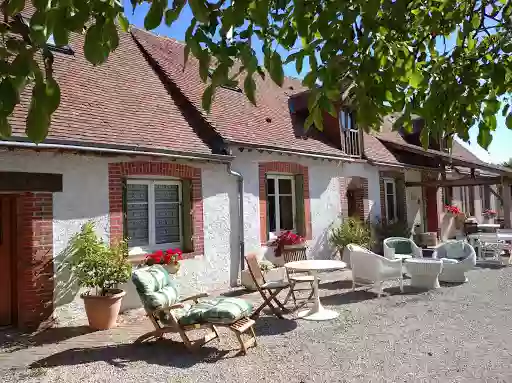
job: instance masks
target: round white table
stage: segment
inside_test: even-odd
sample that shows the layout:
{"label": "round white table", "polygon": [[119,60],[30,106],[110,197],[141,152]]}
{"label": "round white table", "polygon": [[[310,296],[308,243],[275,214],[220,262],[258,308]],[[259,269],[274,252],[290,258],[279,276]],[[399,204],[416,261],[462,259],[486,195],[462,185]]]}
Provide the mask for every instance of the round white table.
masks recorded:
{"label": "round white table", "polygon": [[313,287],[314,297],[314,304],[312,308],[307,310],[303,310],[298,313],[298,317],[309,320],[328,320],[336,318],[339,314],[335,311],[326,309],[321,305],[319,294],[318,285],[319,280],[318,275],[319,272],[339,270],[347,267],[345,262],[333,260],[303,260],[299,261],[289,262],[283,265],[285,268],[297,271],[307,272],[314,277]]}

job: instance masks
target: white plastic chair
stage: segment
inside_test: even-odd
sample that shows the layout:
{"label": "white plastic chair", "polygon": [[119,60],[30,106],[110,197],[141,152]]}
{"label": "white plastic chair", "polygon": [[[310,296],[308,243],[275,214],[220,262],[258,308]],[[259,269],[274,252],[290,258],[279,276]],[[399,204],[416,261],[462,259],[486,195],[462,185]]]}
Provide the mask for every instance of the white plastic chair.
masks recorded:
{"label": "white plastic chair", "polygon": [[352,269],[352,291],[355,290],[356,285],[372,285],[378,289],[378,296],[380,297],[383,291],[383,285],[384,281],[398,279],[400,284],[400,291],[403,292],[403,284],[402,259],[397,259],[391,260],[374,253],[367,249],[350,243],[346,248],[349,250]]}

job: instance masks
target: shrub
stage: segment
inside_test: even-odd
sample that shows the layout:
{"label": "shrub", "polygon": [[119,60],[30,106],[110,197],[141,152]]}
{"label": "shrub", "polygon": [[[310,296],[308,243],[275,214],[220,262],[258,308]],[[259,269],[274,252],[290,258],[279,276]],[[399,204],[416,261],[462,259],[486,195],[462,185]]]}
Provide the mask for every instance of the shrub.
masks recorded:
{"label": "shrub", "polygon": [[370,249],[373,243],[370,226],[366,223],[356,218],[350,217],[345,219],[341,225],[331,230],[329,238],[329,242],[332,246],[337,248],[341,255],[348,244],[355,244]]}
{"label": "shrub", "polygon": [[382,241],[386,238],[393,237],[402,237],[409,238],[411,235],[411,230],[407,222],[399,220],[395,222],[390,222],[379,220],[373,227],[376,237],[377,241]]}
{"label": "shrub", "polygon": [[73,271],[78,280],[79,285],[83,287],[96,288],[96,295],[107,295],[109,289],[114,287],[129,280],[131,273],[131,265],[128,261],[128,246],[126,241],[124,240],[113,246],[109,246],[102,241],[97,235],[94,230],[94,225],[91,221],[82,226],[81,231],[73,236],[70,242],[71,259],[71,263]]}

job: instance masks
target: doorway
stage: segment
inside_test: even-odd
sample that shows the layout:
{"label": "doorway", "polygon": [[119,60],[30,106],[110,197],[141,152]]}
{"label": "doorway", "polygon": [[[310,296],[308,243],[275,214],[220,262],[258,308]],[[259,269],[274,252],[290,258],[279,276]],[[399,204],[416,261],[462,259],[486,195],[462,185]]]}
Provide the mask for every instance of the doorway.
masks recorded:
{"label": "doorway", "polygon": [[15,229],[15,197],[11,196],[0,196],[0,326],[10,325],[14,323],[15,283],[15,268],[14,259],[15,243],[14,239]]}

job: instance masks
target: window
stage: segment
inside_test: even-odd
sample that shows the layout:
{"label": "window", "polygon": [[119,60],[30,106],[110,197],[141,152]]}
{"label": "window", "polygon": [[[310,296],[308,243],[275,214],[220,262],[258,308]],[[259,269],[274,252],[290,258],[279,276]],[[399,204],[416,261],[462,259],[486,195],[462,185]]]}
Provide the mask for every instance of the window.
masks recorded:
{"label": "window", "polygon": [[74,53],[72,49],[69,45],[61,46],[57,46],[55,42],[54,36],[52,33],[48,38],[46,45],[47,45],[50,50],[56,51],[62,53],[68,54],[72,54]]}
{"label": "window", "polygon": [[292,230],[296,230],[295,223],[296,208],[295,197],[295,181],[293,176],[281,175],[267,175],[266,178],[267,202],[267,217],[268,223],[267,225],[269,233],[277,235],[282,231]]}
{"label": "window", "polygon": [[181,247],[182,241],[182,186],[180,181],[173,181],[133,180],[128,180],[126,187],[126,216],[127,232],[129,247],[145,248],[144,250],[172,247]]}
{"label": "window", "polygon": [[355,118],[354,117],[353,112],[349,111],[345,109],[342,109],[339,114],[340,129],[343,131],[350,130],[356,130]]}
{"label": "window", "polygon": [[489,185],[483,185],[481,188],[482,210],[488,209],[491,209],[491,189]]}
{"label": "window", "polygon": [[353,112],[347,110],[341,109],[339,115],[339,119],[341,142],[341,150],[345,152],[348,155],[355,156],[359,156],[361,153],[360,148],[359,135],[356,124]]}
{"label": "window", "polygon": [[384,182],[385,204],[386,217],[388,222],[394,222],[398,219],[397,206],[396,188],[396,184],[394,179],[385,179]]}
{"label": "window", "polygon": [[445,187],[444,190],[444,199],[445,197],[444,204],[447,205],[451,205],[453,200],[453,187]]}

